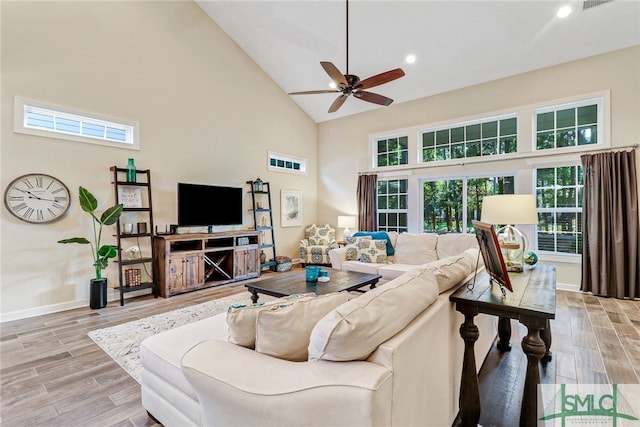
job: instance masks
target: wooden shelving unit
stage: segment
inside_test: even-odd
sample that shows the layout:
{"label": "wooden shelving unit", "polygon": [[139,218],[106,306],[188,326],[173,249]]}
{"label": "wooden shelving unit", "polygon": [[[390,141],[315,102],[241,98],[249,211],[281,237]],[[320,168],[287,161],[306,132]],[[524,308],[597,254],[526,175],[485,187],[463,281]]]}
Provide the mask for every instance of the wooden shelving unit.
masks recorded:
{"label": "wooden shelving unit", "polygon": [[[117,262],[119,274],[119,285],[116,289],[120,291],[120,305],[124,306],[124,294],[149,288],[157,298],[157,292],[154,277],[154,251],[152,241],[152,232],[154,228],[152,206],[151,179],[150,170],[136,170],[136,182],[126,182],[127,169],[111,166],[116,203],[123,203],[123,212],[117,223],[117,230],[116,234],[118,251]],[[137,257],[134,253],[123,255],[124,251],[132,247],[137,247],[139,251]],[[124,230],[124,224],[132,224],[132,231]]]}
{"label": "wooden shelving unit", "polygon": [[260,242],[260,251],[266,253],[266,261],[260,264],[261,269],[276,269],[276,248],[273,221],[273,214],[270,187],[269,183],[260,181],[259,186],[257,181],[248,181],[246,182],[250,187],[249,194],[251,194],[253,219],[254,221],[254,229],[260,232],[261,237]]}

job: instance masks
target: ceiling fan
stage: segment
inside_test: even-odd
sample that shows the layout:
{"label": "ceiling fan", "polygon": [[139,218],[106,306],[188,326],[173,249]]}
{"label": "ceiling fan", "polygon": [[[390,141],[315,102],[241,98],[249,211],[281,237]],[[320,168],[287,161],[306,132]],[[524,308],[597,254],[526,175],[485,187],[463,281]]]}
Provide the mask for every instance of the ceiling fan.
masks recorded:
{"label": "ceiling fan", "polygon": [[346,0],[346,74],[343,75],[333,63],[326,61],[319,62],[323,68],[336,85],[336,89],[295,92],[289,93],[289,95],[319,94],[332,93],[341,93],[331,105],[328,111],[330,113],[337,111],[351,94],[358,99],[380,105],[389,106],[393,101],[393,99],[374,93],[364,90],[384,84],[404,76],[405,74],[403,70],[399,68],[384,72],[362,80],[356,75],[349,74],[349,9],[348,0]]}

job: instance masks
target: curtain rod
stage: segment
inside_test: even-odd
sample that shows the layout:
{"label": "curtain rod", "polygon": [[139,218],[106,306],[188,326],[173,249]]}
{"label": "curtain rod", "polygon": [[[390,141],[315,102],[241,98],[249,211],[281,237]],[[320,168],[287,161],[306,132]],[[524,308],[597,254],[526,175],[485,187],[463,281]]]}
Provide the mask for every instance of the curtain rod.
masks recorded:
{"label": "curtain rod", "polygon": [[[513,160],[528,159],[555,156],[563,156],[577,154],[593,153],[607,151],[612,151],[625,150],[629,148],[635,149],[640,147],[640,144],[632,144],[630,145],[590,150],[584,150],[564,153],[560,154],[554,153],[524,154],[505,159],[505,158],[490,159],[486,158],[481,158],[484,160],[464,163],[432,164],[424,163],[391,169],[390,172],[403,171],[428,168],[430,169],[434,168],[458,166],[465,166],[470,164]],[[378,174],[387,171],[370,171],[368,172],[358,172],[358,175]]]}

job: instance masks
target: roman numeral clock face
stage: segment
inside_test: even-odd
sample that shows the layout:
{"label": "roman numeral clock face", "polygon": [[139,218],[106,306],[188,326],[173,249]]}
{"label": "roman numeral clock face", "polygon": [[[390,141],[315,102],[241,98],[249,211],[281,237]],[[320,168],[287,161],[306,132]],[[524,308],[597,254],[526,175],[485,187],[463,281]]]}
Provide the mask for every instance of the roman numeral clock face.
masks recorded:
{"label": "roman numeral clock face", "polygon": [[9,212],[19,219],[31,223],[47,223],[58,219],[68,210],[70,202],[70,194],[68,188],[58,179],[48,175],[42,174],[27,174],[12,181],[6,188],[4,198],[4,202]]}

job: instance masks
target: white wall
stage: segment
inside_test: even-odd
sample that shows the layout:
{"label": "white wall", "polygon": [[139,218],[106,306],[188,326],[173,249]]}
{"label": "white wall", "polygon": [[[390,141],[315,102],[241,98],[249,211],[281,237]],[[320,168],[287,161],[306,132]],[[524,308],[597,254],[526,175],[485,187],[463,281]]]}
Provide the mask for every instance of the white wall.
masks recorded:
{"label": "white wall", "polygon": [[[90,221],[77,202],[78,185],[90,188],[104,207],[114,203],[109,166],[124,166],[128,157],[133,157],[138,168],[152,170],[154,221],[161,226],[176,222],[176,182],[187,182],[244,187],[245,181],[258,176],[272,184],[278,253],[297,258],[297,243],[303,233],[302,227],[279,229],[280,189],[302,190],[305,222],[316,218],[317,135],[316,124],[250,59],[193,2],[127,1],[91,2],[63,2],[2,2],[2,86],[1,175],[3,191],[12,178],[35,171],[52,175],[66,183],[74,198],[68,214],[57,222],[41,225],[28,224],[12,217],[4,207],[1,211],[1,305],[2,321],[87,304],[89,279],[94,275],[87,246],[56,244],[60,238],[90,235]],[[13,96],[19,96],[140,122],[141,151],[131,151],[13,133]],[[308,159],[308,174],[304,176],[267,172],[267,149]],[[117,269],[112,264],[106,272],[111,284],[117,283]],[[244,226],[253,226],[248,213]]]}
{"label": "white wall", "polygon": [[[447,93],[322,123],[318,125],[320,177],[319,181],[318,220],[336,223],[338,215],[358,213],[355,196],[358,172],[371,171],[371,136],[398,131],[408,131],[410,145],[417,146],[417,132],[420,127],[508,112],[520,107],[531,112],[531,106],[556,100],[578,97],[588,94],[609,92],[611,106],[610,143],[613,148],[640,143],[640,46],[631,48],[483,84]],[[409,179],[409,185],[418,193],[418,181],[425,178],[455,176],[464,173],[509,171],[516,175],[518,192],[531,192],[531,173],[534,166],[530,160],[523,159],[494,163],[444,167],[422,167],[398,173]],[[557,265],[558,283],[576,286],[580,283],[581,268],[579,263],[563,262],[556,258],[553,262]],[[532,139],[530,115],[519,117],[519,151],[531,151]],[[416,195],[410,202],[410,232],[420,232],[419,202]],[[570,154],[564,158],[579,163],[579,154]],[[415,162],[416,148],[409,152],[410,162]]]}

